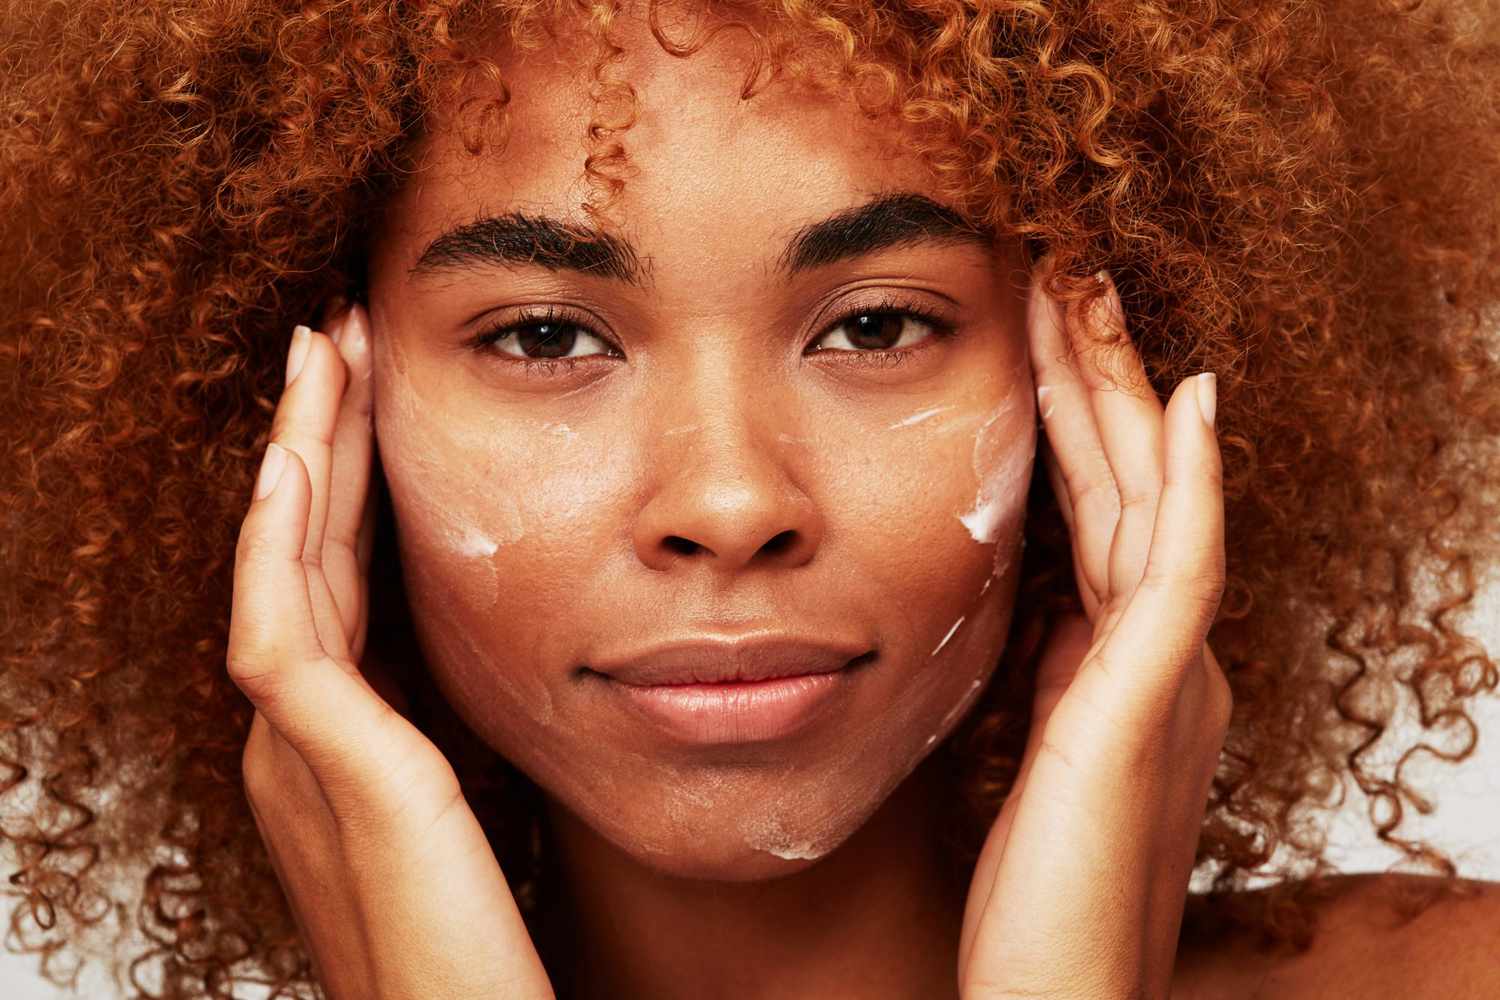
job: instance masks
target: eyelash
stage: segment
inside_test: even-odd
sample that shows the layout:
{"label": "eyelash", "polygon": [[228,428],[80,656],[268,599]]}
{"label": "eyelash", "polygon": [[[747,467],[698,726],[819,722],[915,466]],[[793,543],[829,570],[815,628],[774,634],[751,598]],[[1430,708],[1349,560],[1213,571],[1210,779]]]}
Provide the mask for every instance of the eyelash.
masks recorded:
{"label": "eyelash", "polygon": [[[890,293],[878,301],[853,307],[836,316],[818,336],[820,340],[854,318],[862,316],[895,316],[905,319],[913,319],[931,328],[931,334],[914,347],[875,350],[819,349],[814,353],[828,352],[849,355],[846,363],[890,369],[904,363],[929,344],[953,336],[957,328],[915,301]],[[485,328],[467,341],[465,345],[477,352],[489,354],[521,366],[524,375],[547,378],[571,372],[581,362],[596,355],[574,358],[523,358],[488,349],[495,343],[530,326],[560,324],[575,328],[605,343],[613,350],[618,350],[589,326],[586,318],[568,310],[549,306],[544,310],[524,311],[517,316]]]}

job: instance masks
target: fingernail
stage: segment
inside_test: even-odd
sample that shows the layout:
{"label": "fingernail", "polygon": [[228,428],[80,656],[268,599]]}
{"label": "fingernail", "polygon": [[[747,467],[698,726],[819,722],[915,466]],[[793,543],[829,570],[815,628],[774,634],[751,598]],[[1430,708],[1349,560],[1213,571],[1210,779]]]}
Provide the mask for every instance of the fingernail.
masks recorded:
{"label": "fingernail", "polygon": [[311,337],[311,329],[303,324],[295,327],[289,352],[286,382],[288,386],[294,381],[302,369],[306,359],[310,345]]}
{"label": "fingernail", "polygon": [[336,347],[339,344],[347,322],[348,314],[346,310],[345,312],[340,314],[327,325],[325,332]]}
{"label": "fingernail", "polygon": [[265,452],[255,486],[255,498],[258,502],[273,492],[279,482],[286,464],[286,451],[274,443],[270,443]]}
{"label": "fingernail", "polygon": [[1196,389],[1199,408],[1204,421],[1210,429],[1214,428],[1216,408],[1216,375],[1212,372],[1205,372],[1198,375]]}
{"label": "fingernail", "polygon": [[349,339],[348,349],[351,356],[355,356],[368,346],[368,317],[363,306],[356,302],[350,306],[342,329]]}

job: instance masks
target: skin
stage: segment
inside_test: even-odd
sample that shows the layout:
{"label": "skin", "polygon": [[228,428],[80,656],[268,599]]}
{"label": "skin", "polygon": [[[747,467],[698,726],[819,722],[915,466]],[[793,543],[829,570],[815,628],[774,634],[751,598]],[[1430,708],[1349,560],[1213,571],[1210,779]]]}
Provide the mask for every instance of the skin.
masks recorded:
{"label": "skin", "polygon": [[[951,957],[961,903],[943,895],[924,827],[909,820],[929,810],[915,768],[973,704],[1007,637],[1037,421],[1025,336],[1025,276],[1013,246],[932,243],[892,248],[786,278],[771,272],[791,230],[893,191],[935,195],[934,182],[884,126],[868,124],[842,99],[783,84],[744,104],[737,98],[747,55],[726,36],[689,60],[668,57],[637,24],[623,72],[637,82],[642,117],[628,135],[634,174],[608,221],[652,266],[644,289],[606,277],[521,265],[411,274],[422,249],[453,224],[519,209],[586,225],[580,171],[588,108],[578,47],[562,44],[524,55],[496,49],[516,98],[507,147],[474,159],[442,118],[419,148],[420,172],[392,201],[371,267],[369,306],[375,426],[415,622],[435,681],[467,725],[545,789],[569,868],[592,902],[578,917],[594,954],[632,957],[599,974],[635,995],[669,995],[667,984],[697,983],[766,926],[785,929],[741,974],[767,995],[850,981],[845,954],[922,955],[862,970],[872,983],[951,984]],[[577,667],[672,635],[763,631],[843,637],[880,655],[826,720],[788,741],[682,748],[623,714],[612,692]],[[572,371],[525,374],[516,338],[478,350],[464,343],[485,325],[548,304],[587,315]],[[825,319],[892,291],[943,316],[957,331],[944,339],[915,317],[905,321],[901,365],[859,365],[848,330]],[[914,914],[921,913],[932,948],[910,948]],[[622,914],[650,935],[609,940]],[[839,916],[807,914],[806,899],[822,897]]]}
{"label": "skin", "polygon": [[1500,929],[1500,883],[1461,879],[1464,895],[1439,901],[1408,922],[1403,922],[1394,903],[1395,894],[1420,888],[1431,877],[1397,873],[1352,873],[1335,879],[1331,896],[1317,905],[1318,933],[1306,953],[1271,952],[1258,947],[1254,932],[1239,931],[1212,945],[1180,954],[1170,1000],[1247,1000],[1254,997],[1296,999],[1386,997],[1481,1000],[1495,996],[1500,980],[1500,963],[1495,959],[1494,942]]}

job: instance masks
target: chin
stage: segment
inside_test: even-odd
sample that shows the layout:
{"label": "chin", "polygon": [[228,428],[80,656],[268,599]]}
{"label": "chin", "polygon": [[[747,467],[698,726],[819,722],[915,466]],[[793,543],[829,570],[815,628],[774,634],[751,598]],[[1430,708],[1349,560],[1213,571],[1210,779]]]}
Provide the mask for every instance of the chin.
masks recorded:
{"label": "chin", "polygon": [[763,881],[791,875],[810,868],[836,851],[854,831],[849,831],[842,836],[803,839],[785,838],[774,832],[757,831],[755,824],[764,820],[751,819],[749,831],[733,827],[717,828],[712,832],[671,830],[638,831],[624,844],[615,845],[630,854],[637,863],[665,875],[686,879],[729,883]]}
{"label": "chin", "polygon": [[872,775],[825,770],[795,781],[780,767],[772,773],[717,769],[692,775],[676,773],[634,785],[643,792],[627,804],[611,797],[586,796],[581,803],[569,803],[556,813],[553,820],[588,829],[587,840],[603,839],[638,865],[678,878],[723,882],[749,882],[779,878],[811,868],[843,847],[889,799],[902,775],[899,769],[890,771],[884,781]]}
{"label": "chin", "polygon": [[779,857],[760,850],[747,848],[742,839],[728,838],[717,844],[705,843],[701,838],[676,850],[648,851],[636,856],[637,862],[664,875],[690,880],[735,883],[764,881],[795,874],[817,864],[822,857]]}

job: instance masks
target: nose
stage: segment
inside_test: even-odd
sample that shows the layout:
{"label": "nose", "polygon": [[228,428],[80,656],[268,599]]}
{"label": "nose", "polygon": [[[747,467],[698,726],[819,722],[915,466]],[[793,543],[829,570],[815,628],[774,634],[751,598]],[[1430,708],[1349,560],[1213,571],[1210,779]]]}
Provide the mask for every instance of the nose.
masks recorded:
{"label": "nose", "polygon": [[[684,564],[705,563],[718,572],[734,572],[757,564],[788,568],[808,563],[816,552],[823,530],[823,519],[816,503],[796,481],[788,462],[799,466],[799,450],[805,455],[807,444],[783,442],[776,419],[752,388],[727,403],[721,382],[710,401],[690,409],[674,404],[670,418],[655,424],[650,451],[655,451],[656,487],[638,516],[634,540],[639,559],[653,569],[667,571]],[[665,435],[660,428],[693,428]]]}

